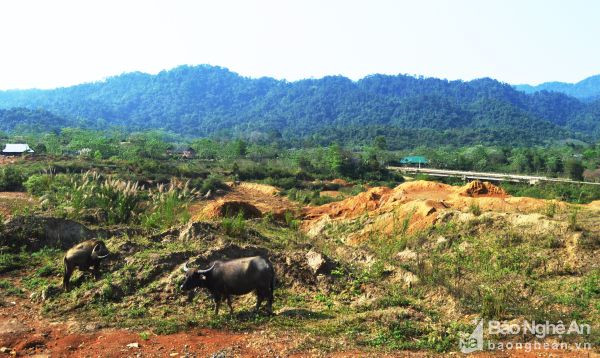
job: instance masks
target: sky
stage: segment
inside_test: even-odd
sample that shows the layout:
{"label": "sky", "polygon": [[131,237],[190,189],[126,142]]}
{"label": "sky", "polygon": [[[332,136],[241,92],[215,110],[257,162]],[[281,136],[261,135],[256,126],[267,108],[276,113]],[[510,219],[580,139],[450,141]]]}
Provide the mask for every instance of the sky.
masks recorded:
{"label": "sky", "polygon": [[512,84],[536,84],[549,81],[577,82],[591,75],[600,74],[600,0],[313,0],[286,1],[230,0],[203,1],[199,0],[118,0],[13,0],[0,2],[0,89],[59,87],[100,80],[126,72],[137,71],[152,73],[182,65],[208,64],[221,66],[248,77],[267,76],[291,81],[306,78],[318,78],[328,75],[343,75],[356,80],[373,73],[421,75],[431,77],[468,80],[483,77],[490,77]]}

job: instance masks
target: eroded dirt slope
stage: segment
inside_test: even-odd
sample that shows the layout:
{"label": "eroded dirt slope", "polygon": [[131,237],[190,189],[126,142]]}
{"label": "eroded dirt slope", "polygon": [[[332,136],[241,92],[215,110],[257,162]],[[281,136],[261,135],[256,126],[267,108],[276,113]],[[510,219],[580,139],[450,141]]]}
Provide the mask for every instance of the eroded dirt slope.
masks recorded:
{"label": "eroded dirt slope", "polygon": [[351,233],[350,242],[359,243],[373,234],[392,235],[402,233],[412,234],[429,228],[450,213],[474,211],[479,214],[484,212],[523,214],[539,213],[551,207],[559,210],[567,207],[567,203],[524,197],[512,197],[501,189],[487,182],[474,181],[462,187],[457,187],[430,181],[405,182],[393,189],[385,187],[375,187],[357,195],[344,200],[316,207],[307,207],[302,210],[303,230],[311,236],[317,236],[326,225],[363,219],[364,223],[361,230]]}

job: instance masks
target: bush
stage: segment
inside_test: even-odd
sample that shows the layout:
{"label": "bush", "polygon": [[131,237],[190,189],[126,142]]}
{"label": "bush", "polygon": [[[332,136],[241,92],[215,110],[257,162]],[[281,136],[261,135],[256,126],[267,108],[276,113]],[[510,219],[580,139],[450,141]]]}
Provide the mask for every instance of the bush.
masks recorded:
{"label": "bush", "polygon": [[12,166],[6,166],[0,170],[0,191],[21,191],[23,188],[24,174],[19,170]]}
{"label": "bush", "polygon": [[244,215],[241,210],[235,217],[227,217],[223,218],[222,222],[222,226],[228,236],[241,236],[245,231],[245,224]]}
{"label": "bush", "polygon": [[217,190],[218,189],[227,190],[228,188],[226,184],[221,180],[215,177],[210,177],[203,181],[201,186],[200,187],[200,193],[202,194],[206,194],[209,190],[213,192]]}
{"label": "bush", "polygon": [[174,225],[184,223],[189,221],[190,215],[187,209],[189,202],[196,196],[196,189],[189,189],[189,181],[183,184],[174,180],[172,180],[168,187],[163,185],[159,186],[157,191],[151,192],[150,197],[151,204],[149,208],[150,214],[143,217],[143,225],[149,228],[166,229]]}
{"label": "bush", "polygon": [[43,175],[35,174],[37,175],[32,175],[25,181],[24,186],[28,193],[37,196],[41,196],[51,190],[53,182],[53,175]]}
{"label": "bush", "polygon": [[476,203],[474,202],[470,204],[469,209],[469,213],[470,211],[473,215],[477,216],[481,215],[482,212],[480,206]]}
{"label": "bush", "polygon": [[[69,209],[70,216],[77,218],[83,214],[84,210],[91,209],[99,209],[106,214],[106,219],[109,224],[127,223],[141,211],[140,203],[144,198],[144,194],[139,188],[137,183],[109,178],[104,179],[96,172],[87,172],[78,177],[62,180],[57,180],[60,176],[53,177],[50,189],[42,198],[42,204],[59,208]],[[33,190],[40,190],[40,186],[35,185],[36,179],[31,183]]]}

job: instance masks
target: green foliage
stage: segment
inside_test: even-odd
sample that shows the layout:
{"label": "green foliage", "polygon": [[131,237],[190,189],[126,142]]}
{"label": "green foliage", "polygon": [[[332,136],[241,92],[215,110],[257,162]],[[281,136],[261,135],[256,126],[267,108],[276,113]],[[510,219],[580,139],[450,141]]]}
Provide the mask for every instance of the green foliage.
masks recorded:
{"label": "green foliage", "polygon": [[[104,178],[97,172],[87,172],[79,176],[70,178],[67,183],[58,177],[50,181],[50,189],[42,198],[42,204],[53,207],[68,209],[71,216],[78,218],[86,209],[100,209],[106,216],[106,221],[110,224],[127,223],[133,217],[141,211],[140,204],[143,198],[143,194],[136,183],[109,178]],[[38,189],[32,184],[32,188]]]}
{"label": "green foliage", "polygon": [[24,184],[23,184],[27,191],[29,193],[35,196],[41,196],[51,190],[53,184],[54,176],[49,174],[35,174],[30,176]]}
{"label": "green foliage", "polygon": [[196,190],[189,188],[189,181],[184,183],[179,182],[173,179],[169,186],[159,185],[156,191],[151,191],[149,195],[150,202],[149,205],[149,214],[145,215],[142,220],[142,224],[148,228],[161,229],[163,230],[175,225],[185,223],[191,218],[187,208],[192,199],[196,198]]}
{"label": "green foliage", "polygon": [[567,174],[569,178],[573,180],[582,181],[583,179],[583,173],[585,168],[584,168],[582,164],[579,160],[570,159],[565,162],[565,174]]}
{"label": "green foliage", "polygon": [[[219,67],[203,66],[182,66],[156,75],[126,74],[97,83],[48,91],[28,90],[0,93],[0,108],[24,107],[39,108],[63,114],[63,118],[44,112],[17,108],[0,112],[0,130],[10,131],[37,132],[75,126],[91,129],[124,127],[131,131],[163,128],[176,133],[198,137],[213,135],[240,137],[242,141],[230,143],[227,150],[229,156],[245,156],[250,154],[250,143],[272,143],[287,139],[312,145],[329,145],[337,141],[393,149],[416,147],[424,143],[433,144],[542,144],[550,139],[585,138],[591,135],[598,136],[599,126],[596,120],[600,101],[583,102],[559,93],[541,92],[529,95],[516,90],[509,85],[489,79],[480,79],[466,82],[406,76],[371,75],[355,82],[340,76],[329,76],[319,79],[288,82],[265,78],[249,79]],[[152,136],[130,141],[137,148],[136,155],[156,159],[164,154],[165,148]],[[113,156],[96,147],[92,139],[89,148],[107,158]],[[212,148],[201,153],[202,157],[212,157]],[[335,160],[331,164],[333,170],[343,170]],[[76,122],[64,118],[80,118]]]}
{"label": "green foliage", "polygon": [[9,165],[0,168],[0,191],[20,191],[23,187],[23,182],[25,178],[23,173],[18,169],[13,166]]}
{"label": "green foliage", "polygon": [[237,237],[241,236],[245,233],[246,225],[244,214],[241,210],[236,216],[231,217],[227,216],[223,218],[221,224],[226,234],[232,236]]}
{"label": "green foliage", "polygon": [[592,185],[563,183],[542,183],[533,186],[526,184],[502,183],[500,186],[507,191],[510,195],[517,196],[524,196],[545,199],[553,199],[575,203],[588,203],[594,200],[600,200],[600,186],[596,185]]}
{"label": "green foliage", "polygon": [[550,218],[552,218],[555,216],[557,209],[557,207],[556,202],[552,201],[546,205],[543,211],[544,215],[545,215]]}
{"label": "green foliage", "polygon": [[579,230],[578,219],[579,208],[577,207],[572,207],[568,215],[568,225],[570,230]]}
{"label": "green foliage", "polygon": [[0,291],[3,295],[10,296],[22,296],[23,294],[23,290],[18,287],[14,286],[13,283],[5,279],[1,279],[0,282]]}
{"label": "green foliage", "polygon": [[26,267],[27,263],[27,256],[23,253],[6,253],[0,252],[0,273],[8,272]]}
{"label": "green foliage", "polygon": [[476,216],[482,215],[481,214],[482,212],[480,207],[477,202],[473,201],[469,206],[469,212]]}
{"label": "green foliage", "polygon": [[284,215],[285,222],[288,227],[292,229],[297,230],[298,229],[300,224],[299,220],[297,220],[292,212],[288,211],[286,211]]}

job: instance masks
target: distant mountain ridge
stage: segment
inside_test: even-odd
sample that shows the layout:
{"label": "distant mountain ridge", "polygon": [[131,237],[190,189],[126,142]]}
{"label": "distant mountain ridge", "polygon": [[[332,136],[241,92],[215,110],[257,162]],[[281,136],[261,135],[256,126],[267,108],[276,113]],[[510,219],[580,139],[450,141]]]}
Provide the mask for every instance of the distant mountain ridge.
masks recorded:
{"label": "distant mountain ridge", "polygon": [[594,100],[600,98],[600,75],[595,75],[576,83],[552,82],[548,82],[533,86],[525,84],[521,85],[514,85],[515,88],[526,93],[532,93],[540,91],[549,91],[558,92],[586,101]]}
{"label": "distant mountain ridge", "polygon": [[[35,111],[41,109],[53,113],[52,128],[64,124],[100,129],[119,125],[130,130],[163,129],[190,136],[216,136],[263,138],[283,138],[315,143],[340,142],[367,142],[382,134],[395,147],[424,144],[453,144],[460,145],[478,143],[507,144],[539,144],[549,141],[573,138],[586,140],[600,138],[600,101],[582,101],[561,93],[544,91],[527,94],[517,90],[510,85],[488,78],[466,81],[452,81],[403,75],[371,75],[355,82],[340,75],[292,82],[267,78],[254,79],[241,76],[222,67],[202,65],[179,67],[153,75],[135,72],[109,78],[105,81],[49,90],[22,90],[0,91],[0,109],[20,107]],[[14,120],[0,127],[4,131],[14,130],[19,122]],[[26,118],[28,114],[22,110],[15,110]]]}

